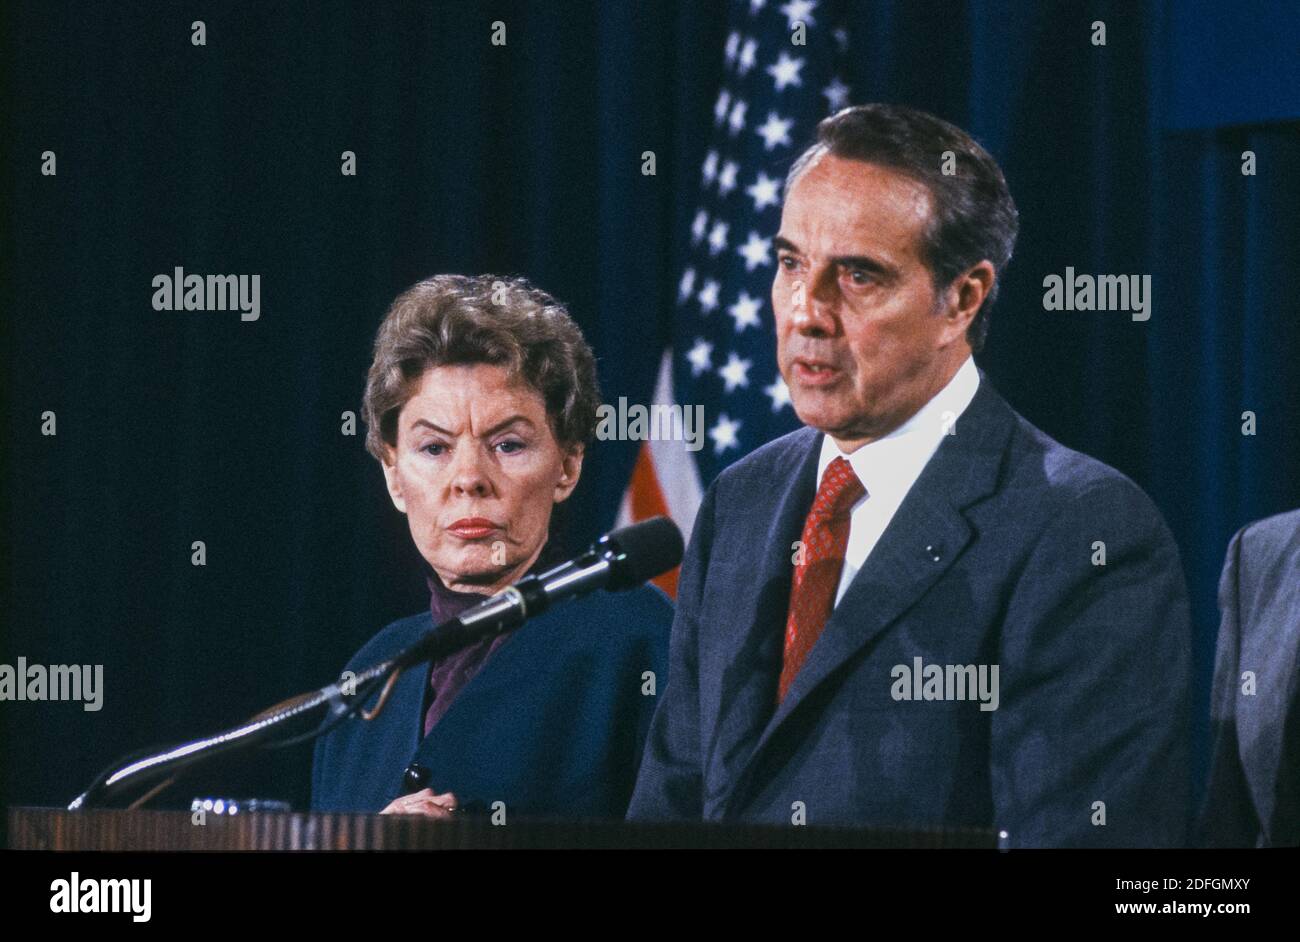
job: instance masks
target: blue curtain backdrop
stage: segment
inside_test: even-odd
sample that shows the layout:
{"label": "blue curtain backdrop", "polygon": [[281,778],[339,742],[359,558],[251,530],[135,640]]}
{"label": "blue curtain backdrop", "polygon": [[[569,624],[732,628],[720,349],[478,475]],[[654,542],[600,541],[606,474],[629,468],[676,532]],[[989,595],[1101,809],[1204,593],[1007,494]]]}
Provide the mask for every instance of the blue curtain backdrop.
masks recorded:
{"label": "blue curtain backdrop", "polygon": [[[567,302],[598,353],[606,401],[648,399],[668,325],[723,58],[725,10],[711,3],[68,4],[12,0],[3,7],[3,266],[5,593],[0,663],[104,664],[106,697],[100,713],[72,704],[0,703],[5,804],[63,804],[115,755],[225,726],[286,695],[323,683],[379,627],[428,604],[410,538],[358,437],[340,435],[341,412],[358,409],[373,331],[392,296],[421,277],[439,271],[521,273]],[[1053,437],[1126,471],[1155,498],[1181,545],[1196,621],[1196,786],[1205,772],[1207,691],[1217,619],[1215,588],[1229,536],[1248,521],[1300,505],[1299,399],[1300,131],[1295,58],[1300,20],[1292,3],[1234,4],[1230,15],[1205,2],[894,2],[851,4],[853,101],[896,100],[933,111],[973,132],[1003,163],[1023,224],[981,364],[1014,406]],[[174,269],[262,275],[262,318],[246,325],[237,314],[152,311],[150,280]],[[1153,317],[1043,311],[1042,277],[1065,270],[1153,275]],[[173,804],[205,791],[306,801],[308,752],[298,748],[196,775],[165,797]],[[609,442],[594,450],[568,516],[573,547],[611,526],[637,446]],[[489,23],[507,22],[507,46],[489,45]],[[207,567],[190,565],[191,541],[206,541]],[[339,175],[342,151],[357,153],[357,177]],[[656,151],[658,176],[641,176],[642,151]],[[206,22],[207,46],[191,46],[190,22]],[[44,411],[57,413],[57,437],[39,435]],[[1107,46],[1090,44],[1092,21],[1106,22]],[[57,177],[38,172],[45,150],[57,154]],[[1240,174],[1244,150],[1256,153],[1257,176]],[[1243,411],[1256,413],[1258,434],[1241,435]]]}

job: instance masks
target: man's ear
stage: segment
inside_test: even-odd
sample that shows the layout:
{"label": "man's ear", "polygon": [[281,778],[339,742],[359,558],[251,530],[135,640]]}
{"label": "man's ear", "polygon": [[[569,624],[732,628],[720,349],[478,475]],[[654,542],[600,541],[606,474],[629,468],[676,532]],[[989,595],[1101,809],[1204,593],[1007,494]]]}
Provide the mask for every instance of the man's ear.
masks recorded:
{"label": "man's ear", "polygon": [[961,275],[949,286],[945,316],[948,322],[945,326],[944,344],[966,336],[967,329],[977,314],[992,288],[996,277],[996,272],[991,262],[984,259]]}
{"label": "man's ear", "polygon": [[571,446],[565,451],[562,461],[562,474],[556,485],[554,500],[557,504],[567,499],[575,488],[580,476],[585,452],[585,446],[582,442]]}
{"label": "man's ear", "polygon": [[385,478],[388,492],[394,505],[399,512],[406,514],[406,503],[402,490],[401,481],[396,466],[396,453],[392,447],[385,445],[384,452],[384,457],[381,461],[381,465]]}

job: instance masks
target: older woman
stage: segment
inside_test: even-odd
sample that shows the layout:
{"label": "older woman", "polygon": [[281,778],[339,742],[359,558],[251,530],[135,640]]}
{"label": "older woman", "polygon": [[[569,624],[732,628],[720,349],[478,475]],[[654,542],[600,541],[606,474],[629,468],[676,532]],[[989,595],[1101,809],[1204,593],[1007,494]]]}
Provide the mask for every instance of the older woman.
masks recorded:
{"label": "older woman", "polygon": [[[358,652],[345,669],[358,671],[404,649],[429,629],[523,577],[561,561],[552,539],[553,511],[572,494],[581,474],[585,447],[594,437],[599,396],[593,354],[561,304],[521,279],[443,275],[419,283],[395,299],[378,332],[364,399],[368,450],[381,462],[389,496],[408,522],[431,592],[430,609],[388,625]],[[601,592],[554,608],[514,630],[402,675],[379,716],[368,723],[353,717],[317,741],[313,769],[313,809],[446,815],[476,807],[530,816],[622,817],[629,801],[646,731],[666,670],[671,605],[658,589],[643,587],[616,596]]]}

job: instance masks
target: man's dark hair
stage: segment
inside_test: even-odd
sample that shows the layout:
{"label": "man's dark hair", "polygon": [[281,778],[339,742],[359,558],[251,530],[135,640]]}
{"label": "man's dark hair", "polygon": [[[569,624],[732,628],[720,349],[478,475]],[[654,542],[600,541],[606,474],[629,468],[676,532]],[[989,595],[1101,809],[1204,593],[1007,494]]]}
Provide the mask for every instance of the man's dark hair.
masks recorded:
{"label": "man's dark hair", "polygon": [[[928,113],[900,105],[876,103],[845,108],[819,122],[816,140],[793,164],[786,179],[786,192],[811,161],[823,154],[875,164],[900,172],[927,188],[932,198],[932,212],[922,239],[922,256],[932,273],[936,290],[945,290],[959,275],[986,258],[997,271],[993,286],[969,326],[966,337],[974,353],[983,347],[1003,270],[1010,261],[1018,230],[1018,213],[998,164],[977,142],[959,128]],[[951,175],[944,174],[945,164],[952,169]]]}

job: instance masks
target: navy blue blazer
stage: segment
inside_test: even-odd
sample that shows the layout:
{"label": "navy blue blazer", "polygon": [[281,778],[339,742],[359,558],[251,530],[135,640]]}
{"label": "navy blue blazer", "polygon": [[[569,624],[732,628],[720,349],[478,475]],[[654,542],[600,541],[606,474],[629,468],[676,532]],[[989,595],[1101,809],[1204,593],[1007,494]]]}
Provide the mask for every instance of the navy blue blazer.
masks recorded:
{"label": "navy blue blazer", "polygon": [[[355,715],[316,741],[313,766],[312,809],[324,811],[378,812],[400,794],[403,770],[414,761],[431,771],[429,785],[437,793],[454,792],[463,804],[488,808],[502,800],[509,816],[577,818],[621,818],[626,811],[650,719],[665,680],[672,607],[666,596],[651,585],[623,593],[600,592],[561,604],[526,623],[504,642],[471,680],[427,737],[422,737],[422,708],[429,671],[420,666],[401,675],[382,714],[369,724]],[[429,611],[389,624],[354,656],[344,670],[357,671],[397,653],[433,627]],[[653,694],[642,693],[652,687],[644,673],[653,672]]]}
{"label": "navy blue blazer", "polygon": [[[794,550],[815,492],[821,434],[807,427],[767,444],[719,474],[704,496],[681,574],[670,656],[670,679],[654,717],[629,819],[694,819],[830,825],[974,826],[1006,829],[1006,845],[1183,845],[1189,818],[1188,724],[1190,626],[1185,584],[1177,546],[1150,499],[1121,473],[1055,442],[1014,412],[982,373],[977,395],[932,457],[843,597],[780,707],[774,710]],[[894,667],[999,665],[999,706],[984,712],[974,700],[894,700]],[[1105,565],[1093,565],[1097,541],[1105,543]]]}

